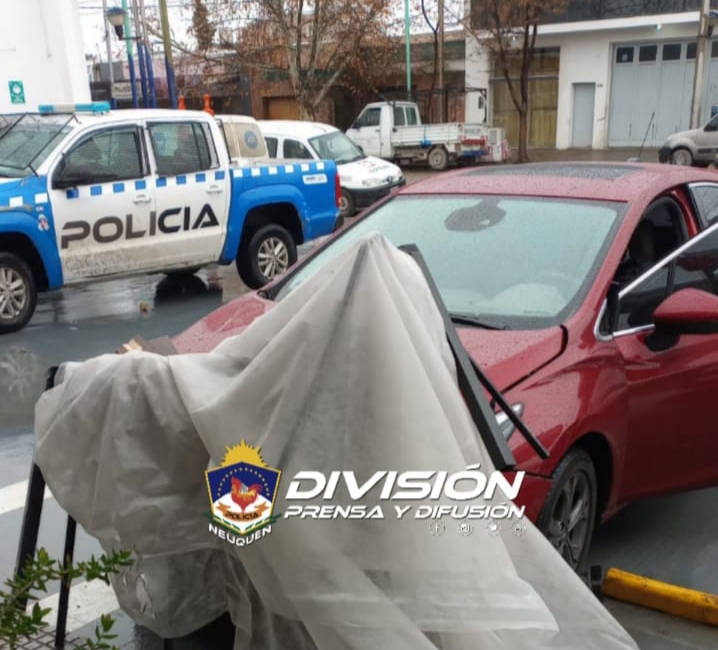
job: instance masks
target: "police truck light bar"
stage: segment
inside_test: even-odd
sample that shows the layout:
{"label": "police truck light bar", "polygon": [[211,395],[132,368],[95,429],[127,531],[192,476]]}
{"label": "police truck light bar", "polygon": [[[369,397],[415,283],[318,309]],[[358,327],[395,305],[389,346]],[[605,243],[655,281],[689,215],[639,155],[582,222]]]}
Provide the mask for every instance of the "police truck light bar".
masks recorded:
{"label": "police truck light bar", "polygon": [[72,113],[105,113],[110,111],[111,107],[108,102],[92,102],[90,103],[66,104],[48,104],[39,106],[39,112],[45,114]]}

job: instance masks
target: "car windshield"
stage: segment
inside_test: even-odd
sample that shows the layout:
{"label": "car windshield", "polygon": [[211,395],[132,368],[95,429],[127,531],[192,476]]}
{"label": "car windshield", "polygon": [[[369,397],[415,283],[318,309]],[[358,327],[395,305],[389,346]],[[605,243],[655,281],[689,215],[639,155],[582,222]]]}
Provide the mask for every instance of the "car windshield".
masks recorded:
{"label": "car windshield", "polygon": [[66,115],[51,115],[43,116],[32,114],[25,114],[21,116],[4,115],[0,121],[0,177],[23,177],[32,173],[31,166],[37,167],[47,158],[59,142],[71,129],[69,123],[72,118]]}
{"label": "car windshield", "polygon": [[365,156],[359,148],[341,131],[335,131],[318,136],[309,139],[309,143],[319,156],[325,160],[332,160],[339,164],[344,164],[356,161],[364,158]]}
{"label": "car windshield", "polygon": [[561,323],[573,313],[582,302],[605,255],[626,204],[591,201],[507,196],[398,196],[380,206],[338,236],[304,264],[280,286],[275,299],[280,300],[357,240],[370,233],[380,232],[395,246],[414,244],[419,247],[449,312],[469,324],[472,318],[480,325],[510,329],[539,329]]}

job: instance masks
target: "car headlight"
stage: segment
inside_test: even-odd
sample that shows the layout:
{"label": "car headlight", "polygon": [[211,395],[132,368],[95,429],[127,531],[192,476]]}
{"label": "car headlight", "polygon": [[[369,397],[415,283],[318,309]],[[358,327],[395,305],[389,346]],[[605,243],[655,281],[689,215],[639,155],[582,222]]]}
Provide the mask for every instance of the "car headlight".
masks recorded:
{"label": "car headlight", "polygon": [[[499,413],[495,414],[496,420],[499,427],[506,440],[510,438],[516,428],[514,424],[506,413],[501,410]],[[516,403],[511,406],[511,408],[515,414],[519,417],[523,416],[524,407],[524,403]]]}
{"label": "car headlight", "polygon": [[380,179],[366,179],[362,181],[362,185],[365,187],[376,187],[384,184],[385,182],[384,180]]}

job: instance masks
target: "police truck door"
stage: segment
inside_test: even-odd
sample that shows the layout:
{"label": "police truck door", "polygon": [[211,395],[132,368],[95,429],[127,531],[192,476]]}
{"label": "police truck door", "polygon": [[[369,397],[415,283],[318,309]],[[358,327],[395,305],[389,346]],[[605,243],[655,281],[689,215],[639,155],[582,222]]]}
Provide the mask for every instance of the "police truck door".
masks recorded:
{"label": "police truck door", "polygon": [[99,129],[84,134],[68,148],[54,164],[49,174],[48,184],[52,213],[65,283],[90,278],[152,268],[154,260],[149,250],[154,240],[151,223],[154,207],[154,192],[150,182],[148,165],[141,129],[135,125],[118,125]]}
{"label": "police truck door", "polygon": [[209,121],[185,119],[180,121],[148,121],[148,128],[154,157],[158,236],[161,242],[158,252],[166,268],[177,264],[184,266],[214,262],[220,258],[225,239],[231,187],[226,148],[222,141],[215,145]]}

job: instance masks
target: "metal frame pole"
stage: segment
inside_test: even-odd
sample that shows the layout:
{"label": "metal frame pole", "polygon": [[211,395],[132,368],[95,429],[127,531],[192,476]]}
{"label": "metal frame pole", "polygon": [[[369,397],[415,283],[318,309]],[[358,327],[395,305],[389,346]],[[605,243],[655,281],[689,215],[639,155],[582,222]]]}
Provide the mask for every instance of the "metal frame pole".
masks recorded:
{"label": "metal frame pole", "polygon": [[406,57],[406,72],[407,94],[407,98],[410,102],[412,98],[411,49],[410,22],[409,0],[404,0],[405,39]]}
{"label": "metal frame pole", "polygon": [[152,108],[157,108],[156,92],[152,57],[153,51],[149,40],[146,17],[144,0],[140,0],[140,16],[142,23],[142,36],[145,53],[147,73],[149,103]]}
{"label": "metal frame pole", "polygon": [[178,101],[172,50],[168,13],[166,0],[159,0],[159,4],[161,17],[162,33],[164,48],[164,53],[170,108],[178,109]]}
{"label": "metal frame pole", "polygon": [[146,72],[145,68],[146,62],[144,48],[142,43],[141,28],[137,3],[137,0],[131,0],[135,32],[134,38],[128,32],[127,38],[133,38],[137,41],[137,47],[141,81],[141,88],[144,108],[149,108],[149,102]]}
{"label": "metal frame pole", "polygon": [[113,108],[115,107],[114,96],[114,75],[112,57],[111,39],[110,32],[109,23],[107,19],[107,0],[102,0],[102,8],[105,27],[105,39],[108,67],[108,74],[110,86],[110,104]]}
{"label": "metal frame pole", "polygon": [[127,0],[122,0],[122,8],[125,13],[125,23],[124,28],[128,62],[128,66],[130,79],[132,100],[133,108],[137,109],[139,107],[137,94],[136,79],[132,42],[130,28],[130,20],[127,2]]}

